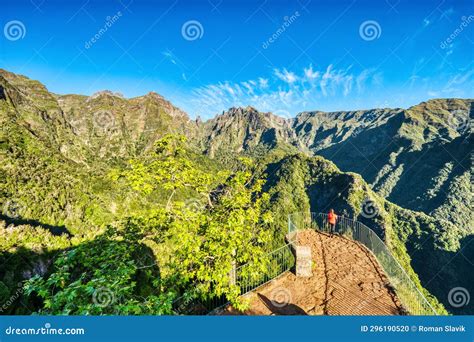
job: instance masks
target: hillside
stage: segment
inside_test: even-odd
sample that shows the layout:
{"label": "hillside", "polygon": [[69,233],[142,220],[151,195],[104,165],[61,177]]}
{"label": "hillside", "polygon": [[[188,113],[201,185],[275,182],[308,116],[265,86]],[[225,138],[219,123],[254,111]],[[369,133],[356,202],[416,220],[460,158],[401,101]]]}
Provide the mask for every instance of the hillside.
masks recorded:
{"label": "hillside", "polygon": [[210,120],[204,122],[200,125],[199,134],[196,142],[206,155],[219,160],[231,161],[235,153],[257,156],[265,155],[270,150],[284,146],[286,151],[297,152],[300,146],[296,143],[296,134],[292,131],[290,122],[271,113],[262,113],[251,107],[245,108],[232,108]]}
{"label": "hillside", "polygon": [[[387,201],[375,193],[358,174],[340,172],[335,165],[320,157],[310,158],[299,155],[295,155],[270,165],[266,171],[269,176],[268,190],[272,197],[272,209],[276,214],[282,227],[288,214],[295,212],[326,212],[333,207],[336,212],[363,222],[377,233],[386,243],[405,269],[410,270],[412,278],[419,277],[422,284],[441,301],[447,304],[446,294],[454,283],[472,289],[472,278],[462,270],[470,269],[469,257],[474,250],[471,244],[473,235],[447,221],[433,218],[425,214],[404,209]],[[283,233],[285,228],[281,228]],[[449,264],[449,268],[444,266]]]}
{"label": "hillside", "polygon": [[[332,113],[302,113],[296,119],[295,128],[299,133],[299,137],[313,152],[333,161],[343,170],[359,173],[382,196],[404,207],[423,212],[444,219],[448,218],[456,224],[467,228],[474,226],[474,218],[470,209],[471,193],[469,188],[470,154],[474,145],[470,134],[469,119],[472,114],[472,100],[431,100],[405,110],[377,110],[364,112]],[[315,129],[309,129],[307,125],[314,125]]]}
{"label": "hillside", "polygon": [[473,100],[453,99],[441,99],[429,101],[407,109],[379,109],[344,112],[302,112],[293,119],[276,118],[272,113],[260,113],[252,108],[233,109],[207,122],[212,129],[206,136],[205,149],[212,156],[244,151],[253,155],[260,155],[254,148],[257,141],[261,149],[288,146],[303,152],[322,156],[334,162],[342,170],[358,173],[382,196],[403,207],[423,212],[441,219],[448,219],[457,225],[469,229],[474,226],[474,217],[471,208],[472,199],[470,185],[470,154],[474,147],[469,122],[473,115]]}
{"label": "hillside", "polygon": [[[0,294],[4,300],[16,292],[18,283],[28,282],[28,289],[9,309],[8,313],[117,314],[138,313],[170,313],[171,302],[179,296],[228,296],[237,301],[238,293],[226,281],[232,260],[244,263],[252,258],[263,262],[263,253],[281,244],[286,233],[288,214],[304,211],[326,212],[330,208],[366,223],[384,240],[419,287],[440,312],[444,312],[443,304],[453,313],[472,313],[472,305],[457,309],[448,306],[447,292],[456,285],[474,291],[470,260],[473,256],[472,233],[466,228],[472,221],[468,173],[459,166],[467,165],[466,155],[472,152],[471,136],[444,124],[442,118],[451,110],[471,109],[471,100],[435,100],[408,110],[381,110],[335,113],[307,112],[290,121],[252,108],[235,108],[204,123],[190,120],[186,114],[155,93],[131,99],[106,91],[91,96],[51,94],[41,83],[0,69],[0,155],[2,160],[0,194],[1,215],[0,220]],[[120,306],[98,308],[89,299],[94,289],[112,284],[123,300]],[[374,215],[363,213],[367,203],[376,209]],[[363,151],[363,156],[354,154],[353,144]],[[403,148],[390,146],[387,135]],[[363,157],[379,157],[371,165]],[[113,281],[120,271],[124,274],[119,283]],[[76,305],[66,299],[77,298]],[[439,114],[429,114],[443,107]]]}
{"label": "hillside", "polygon": [[89,166],[102,162],[119,162],[143,153],[152,146],[153,142],[167,133],[182,133],[186,131],[191,137],[195,125],[186,114],[159,95],[155,93],[127,100],[123,96],[107,91],[99,92],[89,97],[78,95],[58,95],[50,93],[41,83],[0,69],[0,90],[3,100],[2,120],[26,129],[37,138],[71,161]]}
{"label": "hillside", "polygon": [[[326,113],[322,112],[307,112],[299,114],[295,119],[287,120],[295,134],[296,138],[289,133],[271,145],[267,143],[267,151],[276,146],[272,151],[281,155],[281,150],[291,151],[297,145],[299,150],[315,155],[320,155],[332,161],[343,170],[360,174],[376,194],[402,207],[425,213],[423,217],[424,227],[398,228],[401,242],[406,246],[408,255],[417,274],[445,304],[452,280],[458,277],[457,272],[470,268],[469,258],[473,248],[470,244],[473,235],[474,219],[472,208],[472,194],[470,157],[474,147],[468,123],[472,113],[472,100],[452,99],[441,99],[426,102],[408,109],[379,109],[364,111]],[[355,210],[347,205],[349,198],[341,205],[331,202],[330,198],[340,199],[345,187],[339,186],[334,189],[332,184],[315,186],[306,183],[294,168],[285,172],[291,185],[281,185],[285,192],[278,198],[282,205],[274,212],[281,213],[281,223],[287,214],[295,211],[308,210],[308,204],[302,202],[306,192],[317,191],[312,211],[326,211],[330,206],[351,216],[356,216],[362,202],[354,204]],[[400,209],[401,217],[381,224],[371,223],[370,227],[404,225],[411,213]],[[239,149],[268,161],[272,157],[267,152],[265,157],[239,145]],[[261,127],[260,132],[273,129],[274,123],[270,121]],[[271,176],[279,172],[277,166],[271,164],[267,174]],[[350,184],[350,179],[341,176],[335,184]],[[429,221],[438,221],[435,225],[442,228],[433,229]],[[468,282],[458,279],[469,288]],[[383,229],[379,230],[379,234],[385,234]],[[269,189],[277,185],[271,183]],[[433,244],[427,247],[429,241]]]}

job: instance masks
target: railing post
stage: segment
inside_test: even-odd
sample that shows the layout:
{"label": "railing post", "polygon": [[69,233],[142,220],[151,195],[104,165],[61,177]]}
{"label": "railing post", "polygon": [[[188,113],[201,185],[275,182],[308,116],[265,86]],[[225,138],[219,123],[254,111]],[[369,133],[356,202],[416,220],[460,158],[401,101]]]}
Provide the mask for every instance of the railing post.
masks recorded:
{"label": "railing post", "polygon": [[312,276],[312,264],[311,247],[307,246],[295,246],[296,268],[296,277],[308,277]]}

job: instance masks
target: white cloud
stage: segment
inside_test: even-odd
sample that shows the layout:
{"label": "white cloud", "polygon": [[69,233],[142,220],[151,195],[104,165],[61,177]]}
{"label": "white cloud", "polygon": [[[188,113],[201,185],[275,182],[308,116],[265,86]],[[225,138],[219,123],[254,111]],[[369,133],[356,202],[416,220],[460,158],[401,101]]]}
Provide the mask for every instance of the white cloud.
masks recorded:
{"label": "white cloud", "polygon": [[471,91],[474,87],[474,69],[471,69],[464,72],[451,75],[445,85],[440,91],[444,93],[454,97],[462,97],[466,90]]}
{"label": "white cloud", "polygon": [[267,79],[260,77],[259,80],[259,85],[260,89],[264,89],[268,88],[268,79]]}
{"label": "white cloud", "polygon": [[248,94],[253,94],[254,92],[254,87],[253,85],[254,81],[250,81],[246,82],[242,82],[242,86],[246,89]]}
{"label": "white cloud", "polygon": [[281,72],[279,69],[275,69],[274,72],[276,77],[287,83],[291,84],[297,81],[298,79],[298,78],[294,72],[287,71],[285,67]]}
{"label": "white cloud", "polygon": [[167,59],[172,63],[176,65],[177,65],[177,63],[175,59],[174,55],[171,51],[167,50],[163,52],[162,53],[164,57],[165,55],[166,59]]}
{"label": "white cloud", "polygon": [[240,82],[222,82],[196,88],[192,92],[192,97],[186,107],[191,115],[200,115],[204,117],[211,117],[233,106],[252,106],[262,111],[291,111],[296,115],[296,111],[317,109],[320,102],[324,100],[330,100],[342,96],[347,97],[352,95],[356,96],[365,92],[368,88],[379,87],[382,83],[381,73],[376,73],[372,70],[366,69],[356,73],[350,67],[343,69],[337,69],[332,64],[321,70],[317,70],[310,65],[302,70],[273,69],[272,78],[258,77],[254,80],[248,80]]}
{"label": "white cloud", "polygon": [[365,83],[367,80],[369,76],[369,70],[365,69],[357,76],[356,81],[356,86],[359,93],[363,91],[364,89]]}
{"label": "white cloud", "polygon": [[452,85],[461,85],[465,83],[469,80],[473,81],[474,69],[472,69],[466,72],[460,73],[454,75],[450,78],[446,87],[450,87]]}
{"label": "white cloud", "polygon": [[371,72],[363,70],[361,73],[366,72],[364,76],[360,77],[361,74],[355,75],[349,72],[351,68],[350,66],[346,69],[334,69],[334,67],[331,63],[327,68],[320,81],[319,84],[321,91],[324,96],[335,96],[342,88],[343,92],[343,96],[347,96],[352,90],[354,79],[359,81],[357,88],[358,92],[362,90],[362,83],[368,78],[368,74],[366,74]]}
{"label": "white cloud", "polygon": [[344,96],[348,96],[352,89],[353,80],[353,76],[351,75],[350,75],[346,77],[344,83],[344,93],[343,91]]}
{"label": "white cloud", "polygon": [[312,81],[318,78],[319,78],[320,74],[318,71],[313,71],[313,68],[311,64],[309,67],[304,69],[304,74],[306,78],[308,81]]}
{"label": "white cloud", "polygon": [[433,97],[449,97],[472,98],[472,89],[474,89],[474,69],[470,69],[462,72],[453,74],[445,75],[439,80],[435,83],[430,79],[424,79],[423,87],[424,85],[426,87],[428,96]]}

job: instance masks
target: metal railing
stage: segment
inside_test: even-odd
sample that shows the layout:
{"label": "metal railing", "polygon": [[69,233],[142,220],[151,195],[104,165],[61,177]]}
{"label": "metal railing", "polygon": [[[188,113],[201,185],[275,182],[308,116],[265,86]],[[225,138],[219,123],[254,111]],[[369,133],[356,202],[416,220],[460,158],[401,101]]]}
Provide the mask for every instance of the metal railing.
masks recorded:
{"label": "metal railing", "polygon": [[[385,244],[374,231],[362,223],[345,217],[340,217],[337,221],[335,231],[366,246],[374,255],[388,277],[398,297],[411,315],[432,315],[436,312],[389,250]],[[298,230],[311,229],[328,233],[332,231],[327,219],[327,214],[317,213],[298,213],[289,215],[288,222],[288,234],[285,239],[290,242],[268,253],[264,269],[257,270],[250,262],[235,268],[235,279],[232,280],[240,287],[240,294],[244,295],[269,282],[295,266],[295,258],[291,248],[296,242],[296,234]],[[174,311],[179,314],[207,314],[229,303],[225,296],[202,300],[185,301],[182,296],[173,303]]]}
{"label": "metal railing", "polygon": [[[395,291],[398,297],[409,313],[413,315],[436,315],[436,312],[400,264],[391,253],[386,245],[377,235],[374,231],[362,223],[345,217],[339,217],[334,228],[335,232],[359,242],[365,246],[372,252],[383,269]],[[324,232],[331,232],[332,228],[327,220],[327,214],[319,213],[298,213],[289,215],[288,222],[288,238],[291,242],[295,241],[297,231],[303,229],[313,229]]]}
{"label": "metal railing", "polygon": [[295,258],[291,249],[291,243],[289,243],[276,249],[268,254],[267,262],[264,273],[252,271],[252,264],[250,263],[245,264],[237,268],[236,273],[236,284],[238,284],[241,290],[240,293],[243,295],[267,283],[292,268],[295,264]]}
{"label": "metal railing", "polygon": [[[244,295],[269,282],[292,268],[295,264],[295,258],[291,249],[291,242],[268,253],[264,259],[267,261],[262,269],[258,269],[251,263],[247,263],[237,267],[233,273],[236,279],[231,279],[231,282],[235,282],[240,288],[240,295]],[[182,314],[203,315],[208,314],[230,303],[224,296],[205,299],[197,299],[187,300],[182,296],[173,302],[173,311],[177,314]]]}

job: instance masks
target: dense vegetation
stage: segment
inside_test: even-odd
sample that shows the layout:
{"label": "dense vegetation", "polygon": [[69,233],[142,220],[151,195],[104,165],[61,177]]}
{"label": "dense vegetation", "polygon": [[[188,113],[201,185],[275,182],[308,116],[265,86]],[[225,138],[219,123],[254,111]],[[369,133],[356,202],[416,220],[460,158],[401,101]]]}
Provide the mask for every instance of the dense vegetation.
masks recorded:
{"label": "dense vegetation", "polygon": [[[230,172],[211,173],[195,162],[186,147],[184,137],[168,135],[158,141],[151,153],[140,160],[132,160],[128,169],[110,171],[110,177],[115,183],[122,179],[145,197],[157,192],[169,193],[164,205],[157,203],[153,209],[137,210],[132,216],[109,225],[98,236],[77,238],[69,242],[63,234],[52,245],[63,249],[49,254],[51,266],[46,270],[30,278],[24,286],[29,306],[41,313],[58,314],[158,314],[171,313],[172,303],[178,296],[203,299],[224,296],[238,307],[245,307],[239,300],[239,288],[229,280],[233,266],[250,262],[254,267],[248,268],[247,272],[257,274],[266,265],[265,254],[271,236],[267,226],[272,220],[272,215],[261,211],[268,201],[268,195],[261,193],[262,181],[253,178],[250,160],[243,159],[240,169]],[[16,241],[18,231],[23,227],[4,227],[2,233],[10,236],[9,241],[21,242],[27,246],[41,247],[42,241],[31,241],[29,237]],[[1,247],[9,252],[4,256],[9,265],[9,258],[20,254],[32,262],[39,262],[29,251],[14,251],[12,244]],[[2,288],[4,292],[3,297],[8,297],[8,288],[13,286],[7,282]],[[9,266],[8,272],[14,272],[14,268]],[[178,198],[189,198],[185,202]]]}
{"label": "dense vegetation", "polygon": [[[402,208],[384,199],[383,191],[371,187],[358,174],[341,172],[336,165],[321,157],[308,157],[307,150],[287,135],[291,125],[283,120],[251,109],[239,109],[204,124],[194,122],[156,93],[129,100],[104,92],[90,98],[74,95],[60,96],[51,94],[38,82],[0,70],[0,206],[0,314],[171,314],[177,303],[200,303],[225,297],[238,308],[245,308],[246,303],[239,298],[239,288],[233,281],[233,269],[248,262],[245,277],[252,278],[263,272],[267,263],[265,253],[282,244],[287,230],[287,216],[295,212],[326,212],[331,206],[339,213],[361,220],[376,231],[385,241],[416,284],[440,313],[446,313],[447,293],[454,286],[462,286],[473,292],[472,258],[471,233],[456,223],[472,220],[463,197],[469,186],[466,174],[452,175],[455,166],[446,168],[433,183],[439,185],[430,198],[436,217]],[[362,215],[363,202],[368,198],[376,204],[378,214],[369,218]],[[451,210],[459,210],[461,216],[458,221],[441,219]],[[448,187],[447,201],[440,205],[439,189]],[[458,309],[447,307],[453,313],[469,313],[470,307]]]}

